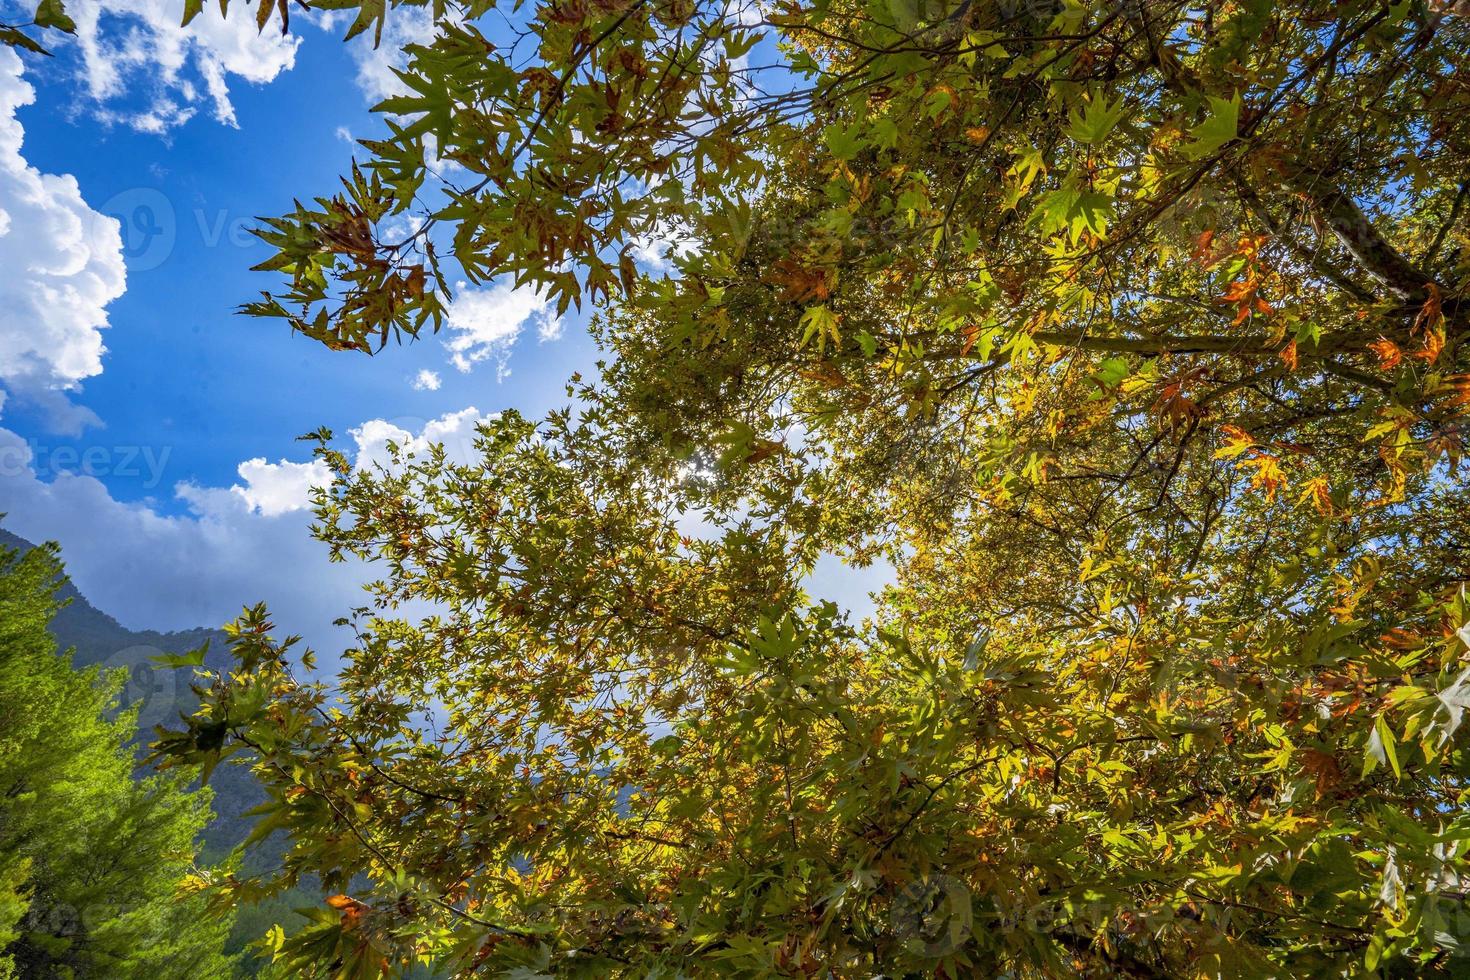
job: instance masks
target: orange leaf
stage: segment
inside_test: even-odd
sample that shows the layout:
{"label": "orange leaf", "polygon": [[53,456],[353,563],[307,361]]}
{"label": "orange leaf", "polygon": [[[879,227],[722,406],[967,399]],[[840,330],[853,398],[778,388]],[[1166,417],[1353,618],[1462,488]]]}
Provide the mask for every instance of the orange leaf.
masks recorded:
{"label": "orange leaf", "polygon": [[1286,485],[1286,478],[1275,456],[1257,449],[1254,454],[1236,465],[1241,468],[1249,468],[1253,470],[1251,477],[1251,488],[1265,494],[1268,500],[1274,500],[1276,493]]}
{"label": "orange leaf", "polygon": [[796,259],[788,257],[776,261],[767,277],[768,281],[783,287],[777,299],[782,302],[803,303],[828,299],[831,293],[832,281],[827,270],[804,265]]}
{"label": "orange leaf", "polygon": [[1258,254],[1260,249],[1269,239],[1269,235],[1243,235],[1240,239],[1235,253],[1249,260],[1253,260]]}
{"label": "orange leaf", "polygon": [[1215,235],[1214,230],[1206,230],[1195,237],[1192,257],[1196,262],[1208,267],[1214,263],[1211,257],[1211,248]]}
{"label": "orange leaf", "polygon": [[1279,355],[1289,371],[1293,371],[1297,370],[1299,362],[1297,344],[1296,340],[1294,339],[1279,352]]}
{"label": "orange leaf", "polygon": [[1255,442],[1252,436],[1246,431],[1235,425],[1226,424],[1219,427],[1226,440],[1225,445],[1214,453],[1214,459],[1229,459],[1239,456],[1254,446]]}
{"label": "orange leaf", "polygon": [[1299,498],[1298,503],[1310,501],[1318,512],[1324,516],[1330,516],[1333,512],[1333,506],[1330,496],[1330,485],[1325,478],[1318,477],[1307,481]]}
{"label": "orange leaf", "polygon": [[1423,360],[1429,363],[1433,363],[1437,360],[1445,345],[1445,337],[1442,327],[1436,326],[1426,331],[1422,348],[1413,354],[1414,358]]}
{"label": "orange leaf", "polygon": [[1391,370],[1398,366],[1402,359],[1402,352],[1396,344],[1386,338],[1381,338],[1369,344],[1368,348],[1376,354],[1379,360],[1379,367],[1383,370]]}
{"label": "orange leaf", "polygon": [[1442,306],[1442,295],[1437,285],[1429,282],[1426,286],[1428,296],[1418,313],[1413,325],[1413,330],[1422,328],[1430,332],[1443,321]]}

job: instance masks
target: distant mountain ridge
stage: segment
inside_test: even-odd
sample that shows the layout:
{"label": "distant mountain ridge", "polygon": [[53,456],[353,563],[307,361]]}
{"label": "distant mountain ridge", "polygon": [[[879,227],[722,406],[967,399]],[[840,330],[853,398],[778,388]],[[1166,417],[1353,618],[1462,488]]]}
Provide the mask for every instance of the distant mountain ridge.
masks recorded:
{"label": "distant mountain ridge", "polygon": [[[211,642],[210,659],[218,662],[210,666],[221,666],[228,662],[226,639],[222,630],[201,627],[182,631],[162,632],[151,630],[134,631],[123,626],[113,617],[91,605],[69,579],[58,593],[71,602],[58,613],[52,624],[52,632],[61,646],[75,648],[74,662],[80,666],[103,662],[119,650],[131,645],[150,645],[171,652],[180,652],[200,646],[206,641]],[[0,527],[0,548],[12,548],[23,553],[35,547],[33,543]]]}

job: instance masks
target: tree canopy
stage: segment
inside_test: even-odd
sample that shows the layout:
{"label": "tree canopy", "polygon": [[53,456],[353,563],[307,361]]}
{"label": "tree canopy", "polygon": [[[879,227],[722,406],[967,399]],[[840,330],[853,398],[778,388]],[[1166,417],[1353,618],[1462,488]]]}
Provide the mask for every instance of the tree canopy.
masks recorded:
{"label": "tree canopy", "polygon": [[[537,422],[507,412],[483,428],[471,463],[434,451],[358,471],[319,433],[335,482],[318,496],[318,534],[336,557],[372,560],[383,570],[339,678],[324,684],[258,607],[235,625],[236,670],[202,677],[203,707],[155,745],[166,762],[208,769],[227,756],[252,766],[271,793],[260,830],[286,830],[293,845],[275,879],[202,875],[197,885],[225,906],[317,874],[338,894],[300,930],[268,939],[280,962],[301,975],[373,977],[425,962],[461,975],[1132,976],[1453,975],[1464,963],[1470,672],[1470,504],[1461,467],[1470,397],[1470,21],[1442,3],[1140,0],[711,2],[683,0],[563,0],[507,7],[436,2],[434,40],[407,48],[403,93],[380,104],[384,127],[338,190],[263,226],[282,284],[246,308],[336,349],[371,352],[438,327],[453,276],[537,286],[565,307],[591,303],[606,358],[594,379],[571,378],[566,409]],[[859,623],[806,593],[811,568],[829,554],[894,567],[874,615]],[[380,29],[399,3],[311,0],[310,7],[356,11],[350,34]],[[651,239],[674,242],[669,275],[637,266]]]}

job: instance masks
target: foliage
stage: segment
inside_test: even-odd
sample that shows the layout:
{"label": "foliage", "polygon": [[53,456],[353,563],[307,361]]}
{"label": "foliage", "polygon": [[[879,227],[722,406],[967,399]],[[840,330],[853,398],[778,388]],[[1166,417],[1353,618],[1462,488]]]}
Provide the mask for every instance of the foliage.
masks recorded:
{"label": "foliage", "polygon": [[[209,676],[199,712],[155,746],[162,759],[207,770],[227,755],[251,765],[270,793],[259,827],[291,834],[281,875],[200,880],[219,904],[255,899],[317,872],[337,893],[304,929],[267,940],[280,965],[300,975],[373,976],[430,960],[448,972],[522,975],[1452,975],[1463,969],[1466,816],[1470,505],[1461,468],[1469,397],[1470,20],[1425,2],[785,0],[765,8],[686,0],[561,0],[531,5],[435,4],[436,37],[409,50],[404,86],[341,189],[262,228],[285,287],[249,307],[335,348],[371,351],[439,324],[450,257],[470,282],[503,275],[568,305],[590,298],[609,359],[593,381],[572,380],[573,407],[536,424],[508,413],[486,428],[470,464],[436,452],[357,472],[322,438],[337,481],[319,499],[319,534],[338,557],[374,559],[385,570],[336,684],[315,683],[258,607],[235,626],[236,668]],[[824,553],[892,563],[895,576],[872,619],[856,624],[802,592],[806,575]],[[640,275],[633,257],[650,236],[680,240],[674,276]],[[365,30],[397,12],[387,4],[334,0]]]}
{"label": "foliage", "polygon": [[9,548],[0,551],[0,816],[0,975],[117,978],[213,978],[231,976],[231,963],[219,954],[230,922],[202,917],[203,901],[179,898],[178,889],[192,868],[195,840],[209,818],[208,793],[186,792],[179,773],[133,780],[132,717],[114,710],[121,677],[73,668],[57,650],[46,628],[55,611],[60,569],[53,549],[37,548],[20,557]]}

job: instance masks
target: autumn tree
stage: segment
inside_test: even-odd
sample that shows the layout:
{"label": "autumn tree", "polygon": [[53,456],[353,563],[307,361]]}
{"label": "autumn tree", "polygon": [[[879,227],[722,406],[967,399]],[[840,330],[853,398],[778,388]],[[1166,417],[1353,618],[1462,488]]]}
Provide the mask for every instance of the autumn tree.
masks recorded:
{"label": "autumn tree", "polygon": [[[531,5],[435,4],[435,39],[408,49],[403,90],[339,190],[262,228],[284,284],[248,307],[332,348],[371,352],[438,327],[450,278],[503,278],[594,309],[606,358],[595,379],[571,379],[568,408],[538,422],[507,413],[484,427],[470,463],[434,451],[359,470],[321,434],[335,482],[320,495],[318,534],[336,557],[374,560],[385,572],[330,685],[256,608],[235,625],[237,671],[200,678],[204,707],[156,746],[175,765],[250,764],[272,793],[260,830],[285,830],[293,845],[277,878],[202,877],[197,885],[226,907],[318,873],[338,894],[300,930],[268,939],[280,963],[301,975],[376,976],[423,962],[460,975],[1149,976],[1454,975],[1463,965],[1470,631],[1470,507],[1462,468],[1470,379],[1464,338],[1470,325],[1470,22],[1443,4],[1127,1],[734,3],[565,0]],[[826,554],[894,566],[876,613],[861,623],[806,595],[807,575]],[[640,272],[634,256],[653,237],[675,242],[673,275]],[[380,29],[397,5],[331,2],[358,11],[349,33]]]}

